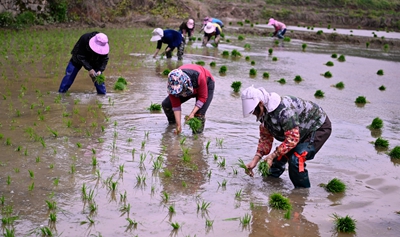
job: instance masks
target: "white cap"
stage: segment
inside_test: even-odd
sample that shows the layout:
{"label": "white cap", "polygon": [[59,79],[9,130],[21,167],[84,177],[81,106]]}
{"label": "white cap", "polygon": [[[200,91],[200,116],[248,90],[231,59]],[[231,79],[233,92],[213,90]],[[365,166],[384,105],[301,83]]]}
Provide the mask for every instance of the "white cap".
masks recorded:
{"label": "white cap", "polygon": [[160,28],[157,28],[153,30],[152,35],[152,39],[151,37],[150,41],[156,41],[160,40],[163,36],[164,35],[164,31]]}
{"label": "white cap", "polygon": [[263,95],[261,91],[258,89],[254,88],[254,86],[253,86],[246,88],[241,94],[242,104],[243,116],[246,117],[247,117],[252,114],[259,102],[262,102]]}

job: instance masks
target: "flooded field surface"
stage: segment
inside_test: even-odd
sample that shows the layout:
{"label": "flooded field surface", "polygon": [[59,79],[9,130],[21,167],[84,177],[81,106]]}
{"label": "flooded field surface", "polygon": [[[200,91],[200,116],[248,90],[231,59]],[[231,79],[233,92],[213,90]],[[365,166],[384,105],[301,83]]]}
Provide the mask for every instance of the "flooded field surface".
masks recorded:
{"label": "flooded field surface", "polygon": [[[81,70],[68,93],[59,95],[58,88],[70,56],[70,51],[80,35],[89,29],[68,30],[6,32],[2,35],[0,93],[0,202],[3,232],[14,230],[16,236],[62,236],[250,236],[377,236],[398,237],[400,233],[400,160],[389,157],[388,152],[400,144],[400,115],[399,86],[400,52],[358,48],[347,45],[316,43],[294,40],[277,44],[270,38],[245,36],[245,40],[239,41],[237,35],[226,35],[219,48],[201,47],[200,41],[187,43],[183,62],[178,62],[175,55],[172,59],[151,58],[157,44],[149,41],[152,29],[104,29],[110,40],[110,60],[105,72],[107,93],[104,97],[98,95],[85,70]],[[281,95],[292,95],[314,101],[323,107],[332,122],[332,135],[314,159],[307,162],[311,185],[310,189],[294,189],[286,171],[279,179],[247,176],[238,164],[240,158],[247,164],[254,156],[259,136],[258,125],[254,118],[242,118],[240,93],[234,93],[231,84],[235,81],[241,81],[243,89],[251,85],[264,87],[270,92],[276,92]],[[167,95],[165,70],[202,60],[216,79],[214,98],[207,113],[204,134],[195,136],[186,124],[180,136],[175,135],[163,112],[152,112],[148,109],[152,103],[160,104]],[[293,207],[288,219],[284,211],[272,209],[268,204],[269,196],[276,192],[288,197]],[[356,234],[336,233],[333,215],[353,217],[356,221]],[[342,180],[348,187],[344,193],[332,194],[319,185],[325,184],[334,178]],[[128,82],[126,91],[117,91],[112,88],[119,77],[124,77]],[[383,119],[383,129],[371,130],[368,127],[376,116]],[[374,141],[380,137],[389,141],[389,147],[383,150],[375,148]],[[181,107],[183,115],[190,114],[195,100],[190,100]],[[243,57],[222,56],[222,52],[237,49]],[[355,99],[363,95],[368,102],[364,105],[355,104]],[[332,57],[332,53],[345,56],[344,63]],[[219,68],[224,65],[228,68],[226,74],[219,74]],[[324,92],[324,97],[314,97],[317,90]],[[339,89],[333,85],[343,81],[344,89]],[[250,76],[249,71],[254,68],[257,72],[257,76]],[[293,81],[297,75],[301,76],[302,82]],[[333,75],[329,79],[323,75],[328,71]],[[282,78],[286,80],[285,85],[277,82]],[[382,70],[384,75],[377,75],[378,70]],[[330,60],[334,66],[325,65]]]}

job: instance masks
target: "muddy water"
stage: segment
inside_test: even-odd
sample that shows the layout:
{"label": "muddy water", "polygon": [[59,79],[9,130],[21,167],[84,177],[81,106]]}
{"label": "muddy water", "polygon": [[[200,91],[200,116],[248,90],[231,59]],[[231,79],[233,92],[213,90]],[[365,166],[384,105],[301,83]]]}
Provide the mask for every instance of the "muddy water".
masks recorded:
{"label": "muddy water", "polygon": [[[309,43],[305,53],[301,49],[302,41],[282,42],[277,47],[272,40],[263,38],[247,38],[245,43],[251,44],[251,50],[243,50],[244,42],[237,41],[235,36],[228,37],[232,43],[221,42],[219,49],[201,48],[198,42],[189,45],[183,63],[193,63],[202,59],[216,78],[216,89],[213,102],[208,110],[205,133],[195,137],[187,126],[180,137],[175,135],[162,112],[151,112],[147,109],[151,103],[160,103],[166,96],[166,77],[161,74],[165,68],[173,69],[180,65],[175,59],[154,61],[149,53],[127,52],[117,63],[111,60],[107,72],[107,96],[98,96],[82,70],[68,93],[59,97],[57,92],[64,68],[51,72],[51,60],[16,77],[17,62],[2,61],[3,73],[0,90],[5,99],[1,100],[0,132],[3,136],[0,157],[0,195],[6,198],[2,207],[13,206],[10,216],[19,216],[14,225],[16,236],[39,235],[41,227],[48,226],[59,235],[66,236],[309,236],[348,236],[335,233],[332,215],[350,216],[357,220],[357,236],[399,236],[399,194],[400,162],[389,157],[385,151],[376,150],[372,144],[379,135],[390,142],[390,149],[400,144],[398,86],[399,52],[370,51],[346,46]],[[249,162],[254,155],[258,138],[258,125],[253,118],[242,118],[240,96],[229,87],[233,81],[242,81],[242,89],[252,84],[283,95],[290,94],[315,101],[325,109],[332,121],[333,131],[331,137],[313,161],[307,163],[312,187],[308,189],[294,189],[286,172],[278,179],[263,178],[257,175],[253,178],[248,177],[237,165],[239,159]],[[290,198],[293,209],[290,220],[284,219],[284,212],[271,209],[268,205],[268,196],[277,191]],[[340,178],[349,187],[344,194],[328,194],[319,184],[328,182],[334,178]],[[120,76],[124,76],[129,82],[127,91],[117,92],[112,89],[113,83]],[[367,127],[376,116],[384,120],[384,127],[378,131],[371,131]],[[239,50],[244,57],[235,60],[221,56],[222,50]],[[358,96],[365,96],[369,103],[358,107],[354,102]],[[339,62],[329,56],[333,53],[346,55],[346,62]],[[183,104],[183,114],[188,114],[193,106],[194,100]],[[243,225],[240,221],[247,213],[253,218],[249,225]],[[93,192],[92,201],[82,199],[83,186],[87,193]],[[56,201],[57,209],[50,211],[45,201]],[[229,67],[225,76],[218,73],[221,64]],[[325,92],[325,98],[314,98],[316,89]],[[57,222],[49,223],[49,213],[57,213]],[[346,85],[341,91],[331,86],[341,81]],[[250,68],[258,69],[257,77],[249,77]],[[297,83],[292,79],[298,74],[305,80]],[[334,77],[327,79],[322,74],[329,70]],[[170,223],[178,223],[181,227],[175,232]],[[156,160],[162,160],[162,169],[157,169]],[[275,82],[281,78],[286,78],[286,85]],[[271,74],[269,79],[262,78],[263,71]],[[189,154],[190,160],[183,161],[184,151]],[[323,65],[328,61],[334,62],[333,68]],[[208,65],[211,61],[218,63],[214,69]],[[89,204],[97,206],[96,211],[90,211]],[[273,56],[268,55],[268,48],[274,48]],[[384,71],[383,77],[376,74],[380,68]],[[130,226],[127,217],[138,224]],[[206,227],[206,220],[213,221],[212,226]],[[142,67],[125,67],[137,63]],[[385,92],[378,89],[382,85],[386,87]],[[278,57],[278,61],[272,61],[272,56]],[[116,184],[115,190],[111,189],[112,183]]]}

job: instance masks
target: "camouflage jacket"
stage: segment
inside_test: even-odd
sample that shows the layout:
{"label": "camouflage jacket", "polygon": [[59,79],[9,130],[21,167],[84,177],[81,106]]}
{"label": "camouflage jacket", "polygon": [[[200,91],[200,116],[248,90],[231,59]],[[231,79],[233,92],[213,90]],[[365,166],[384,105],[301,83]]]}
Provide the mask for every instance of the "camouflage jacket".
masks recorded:
{"label": "camouflage jacket", "polygon": [[304,100],[293,96],[283,96],[279,105],[275,110],[269,113],[265,113],[261,119],[260,132],[260,137],[257,152],[261,156],[269,154],[272,147],[273,138],[274,138],[283,143],[277,148],[278,155],[282,155],[285,154],[292,149],[301,141],[305,139],[314,131],[321,127],[326,118],[326,114],[323,109],[313,102]]}

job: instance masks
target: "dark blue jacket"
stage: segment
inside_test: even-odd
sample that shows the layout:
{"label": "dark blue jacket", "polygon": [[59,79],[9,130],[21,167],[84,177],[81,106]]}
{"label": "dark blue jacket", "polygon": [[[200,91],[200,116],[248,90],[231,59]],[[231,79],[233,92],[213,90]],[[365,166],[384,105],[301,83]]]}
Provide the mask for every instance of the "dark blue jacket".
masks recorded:
{"label": "dark blue jacket", "polygon": [[158,40],[157,45],[157,49],[161,49],[163,43],[167,44],[169,48],[173,49],[174,48],[179,47],[179,46],[182,42],[182,34],[179,32],[175,30],[164,30],[164,36],[160,39],[162,40]]}

